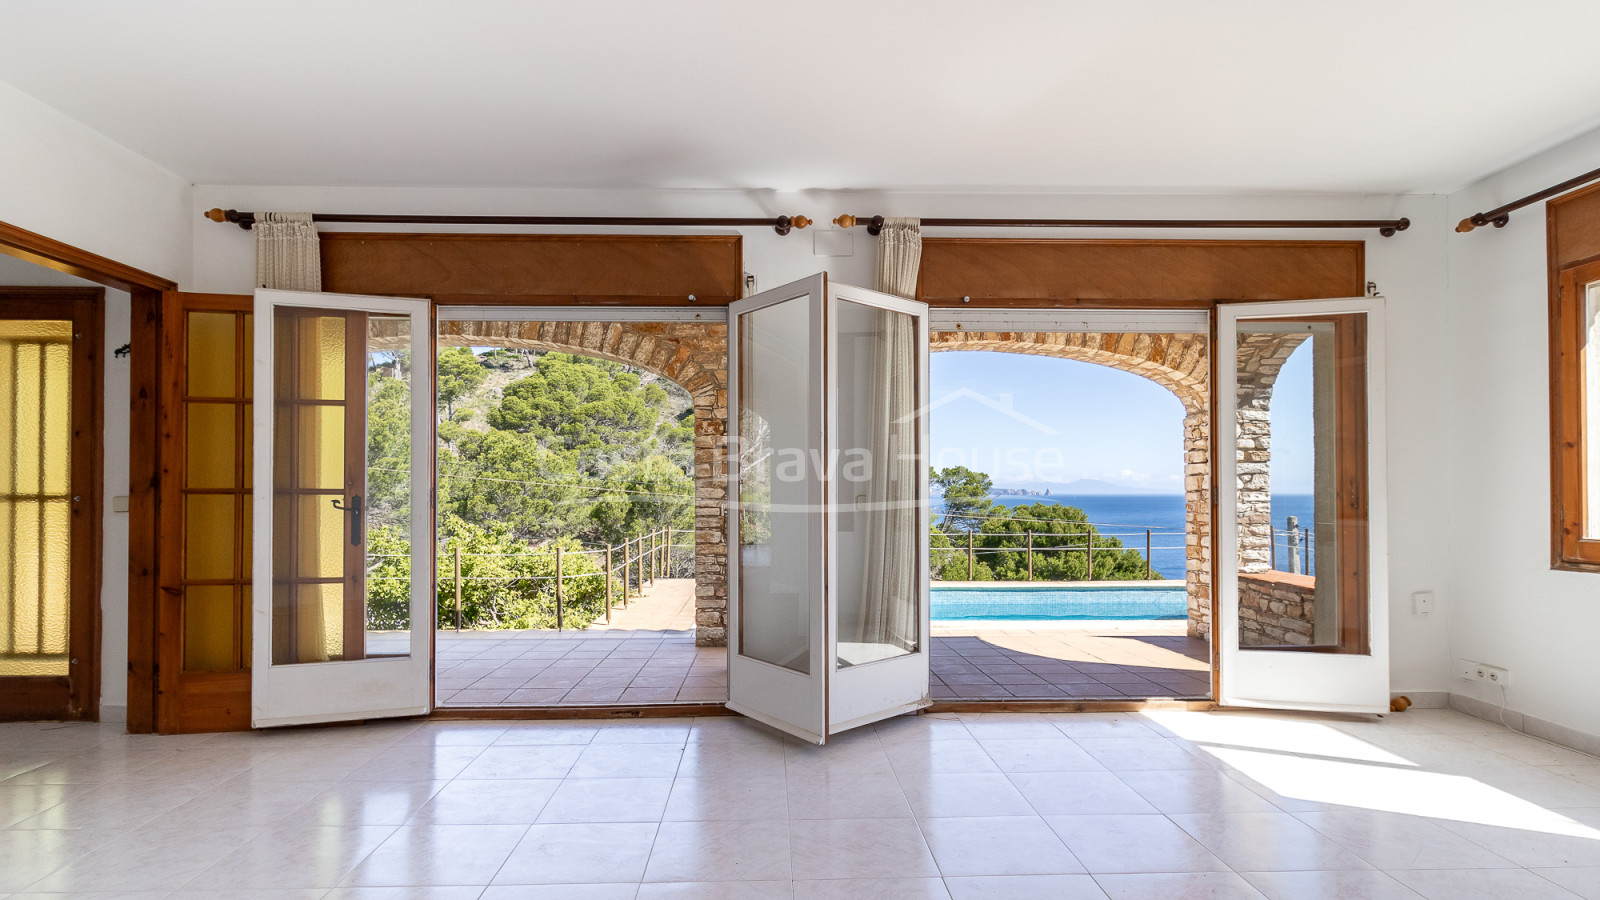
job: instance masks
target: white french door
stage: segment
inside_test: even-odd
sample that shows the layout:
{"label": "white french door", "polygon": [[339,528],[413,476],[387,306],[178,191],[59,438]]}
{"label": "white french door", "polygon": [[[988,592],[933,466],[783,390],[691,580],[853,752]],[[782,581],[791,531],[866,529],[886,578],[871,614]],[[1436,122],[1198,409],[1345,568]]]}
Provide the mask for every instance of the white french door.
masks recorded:
{"label": "white french door", "polygon": [[823,274],[732,303],[729,310],[729,708],[807,740],[824,744],[829,735],[928,705],[929,606],[927,461],[928,317],[927,305],[857,288],[830,284]]}
{"label": "white french door", "polygon": [[1221,305],[1217,317],[1217,433],[1224,444],[1216,449],[1219,492],[1218,627],[1215,638],[1221,664],[1220,702],[1225,705],[1369,713],[1385,713],[1389,707],[1389,649],[1385,475],[1383,298],[1367,298]]}
{"label": "white french door", "polygon": [[434,593],[432,518],[433,357],[427,300],[264,290],[255,293],[254,366],[252,645],[252,725],[259,727],[422,714],[429,711]]}

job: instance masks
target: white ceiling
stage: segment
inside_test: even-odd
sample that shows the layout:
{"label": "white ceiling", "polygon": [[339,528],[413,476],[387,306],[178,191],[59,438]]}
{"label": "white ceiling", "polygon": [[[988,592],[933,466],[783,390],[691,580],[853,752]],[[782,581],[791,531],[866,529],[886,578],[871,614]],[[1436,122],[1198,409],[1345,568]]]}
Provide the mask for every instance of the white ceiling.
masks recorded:
{"label": "white ceiling", "polygon": [[1040,0],[1036,2],[902,0],[636,0],[282,0],[239,4],[208,0],[7,0],[0,8],[0,78],[198,184],[443,185],[634,188],[1432,192],[1451,189],[1600,123],[1600,3],[1593,0],[1299,0]]}

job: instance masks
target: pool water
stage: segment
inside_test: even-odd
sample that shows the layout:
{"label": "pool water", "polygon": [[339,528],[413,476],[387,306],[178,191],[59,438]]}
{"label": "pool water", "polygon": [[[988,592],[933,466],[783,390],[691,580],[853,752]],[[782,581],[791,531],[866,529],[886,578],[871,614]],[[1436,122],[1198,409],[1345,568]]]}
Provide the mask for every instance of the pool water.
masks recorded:
{"label": "pool water", "polygon": [[975,620],[1039,619],[1070,620],[1121,619],[1183,619],[1187,614],[1186,590],[1181,586],[1157,585],[1135,585],[1123,586],[1006,585],[1002,586],[933,586],[931,592],[931,618],[935,620]]}

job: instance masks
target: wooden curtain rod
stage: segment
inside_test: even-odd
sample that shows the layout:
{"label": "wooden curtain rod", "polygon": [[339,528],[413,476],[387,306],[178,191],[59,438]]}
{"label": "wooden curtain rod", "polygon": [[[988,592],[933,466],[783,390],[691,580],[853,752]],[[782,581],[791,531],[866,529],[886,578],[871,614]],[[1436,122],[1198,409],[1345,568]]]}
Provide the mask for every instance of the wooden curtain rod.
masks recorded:
{"label": "wooden curtain rod", "polygon": [[[1163,219],[1141,220],[1115,219],[991,219],[969,218],[922,218],[919,223],[925,227],[1084,227],[1107,228],[1267,228],[1279,229],[1300,228],[1376,228],[1382,236],[1389,237],[1410,227],[1409,218],[1390,220],[1195,220]],[[857,224],[866,225],[869,234],[878,235],[885,221],[883,216],[859,216],[843,214],[832,221],[841,228],[850,228]]]}
{"label": "wooden curtain rod", "polygon": [[1457,225],[1455,230],[1460,233],[1466,233],[1486,225],[1492,225],[1497,228],[1502,228],[1509,222],[1509,213],[1516,210],[1570,190],[1600,177],[1600,169],[1595,169],[1574,178],[1488,211],[1477,213],[1464,219]]}
{"label": "wooden curtain rod", "polygon": [[[643,217],[543,216],[492,216],[331,214],[313,213],[313,222],[376,224],[490,225],[627,226],[729,227],[752,226],[771,226],[778,235],[786,235],[793,229],[804,229],[813,222],[803,215],[763,218]],[[204,213],[204,217],[219,223],[233,223],[248,231],[255,223],[256,213],[214,208]]]}

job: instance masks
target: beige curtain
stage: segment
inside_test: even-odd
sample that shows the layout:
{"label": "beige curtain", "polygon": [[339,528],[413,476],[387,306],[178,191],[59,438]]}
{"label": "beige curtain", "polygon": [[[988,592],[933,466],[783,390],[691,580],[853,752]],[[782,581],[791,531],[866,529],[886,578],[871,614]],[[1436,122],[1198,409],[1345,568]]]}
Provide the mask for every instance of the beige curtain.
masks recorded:
{"label": "beige curtain", "polygon": [[316,230],[310,213],[268,213],[257,213],[253,229],[256,239],[256,287],[301,291],[321,291],[320,249]]}
{"label": "beige curtain", "polygon": [[[918,640],[918,500],[916,363],[918,351],[913,316],[884,309],[878,313],[878,343],[875,351],[871,429],[873,479],[868,490],[869,505],[866,517],[866,560],[860,632],[864,641],[914,650]],[[921,250],[920,226],[918,219],[888,218],[880,234],[877,290],[907,298],[914,297]]]}
{"label": "beige curtain", "polygon": [[915,218],[887,217],[879,237],[879,262],[876,290],[912,300],[915,296],[921,253],[920,219]]}

